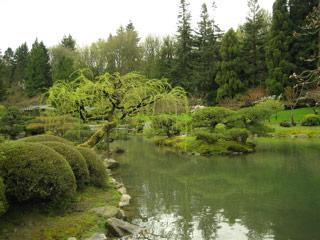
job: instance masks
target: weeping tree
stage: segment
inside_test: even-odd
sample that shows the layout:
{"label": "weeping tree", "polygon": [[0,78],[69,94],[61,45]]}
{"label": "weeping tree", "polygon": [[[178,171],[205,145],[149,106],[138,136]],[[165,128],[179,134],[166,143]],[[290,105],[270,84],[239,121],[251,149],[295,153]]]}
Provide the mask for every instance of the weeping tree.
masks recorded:
{"label": "weeping tree", "polygon": [[139,113],[150,114],[155,111],[154,107],[158,101],[163,104],[165,100],[170,104],[180,105],[187,102],[185,91],[180,87],[172,88],[166,79],[148,79],[142,75],[135,73],[129,73],[123,76],[118,73],[111,74],[107,73],[94,77],[92,72],[88,69],[77,70],[70,78],[74,81],[58,81],[49,89],[47,99],[47,104],[55,108],[55,114],[63,115],[71,113],[76,114],[85,122],[92,120],[104,120],[102,126],[85,142],[79,145],[83,147],[94,147],[106,134],[107,142],[107,150],[109,156],[110,131],[117,126],[119,121],[135,116]]}

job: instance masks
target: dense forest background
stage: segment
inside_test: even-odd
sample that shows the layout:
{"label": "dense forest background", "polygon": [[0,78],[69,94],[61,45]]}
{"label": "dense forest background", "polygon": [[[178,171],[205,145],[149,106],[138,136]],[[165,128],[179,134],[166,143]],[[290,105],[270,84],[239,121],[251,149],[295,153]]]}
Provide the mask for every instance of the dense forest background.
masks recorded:
{"label": "dense forest background", "polygon": [[[289,76],[296,74],[300,74],[309,69],[316,69],[319,63],[316,59],[307,61],[314,56],[318,56],[319,48],[319,34],[301,34],[302,26],[306,25],[306,18],[313,8],[319,6],[319,0],[275,0],[272,14],[260,8],[257,0],[248,0],[248,15],[245,23],[237,28],[223,32],[214,18],[215,5],[213,0],[212,6],[202,5],[201,14],[196,28],[191,27],[191,14],[186,0],[180,0],[177,29],[176,35],[162,37],[150,35],[143,40],[139,38],[139,33],[131,21],[126,27],[120,26],[116,33],[111,34],[105,39],[99,39],[89,46],[79,47],[71,35],[66,35],[57,45],[49,47],[36,39],[31,48],[24,42],[15,50],[9,48],[0,52],[0,101],[9,102],[11,97],[17,100],[34,97],[44,92],[58,80],[71,81],[74,77],[71,73],[80,68],[90,68],[96,77],[106,72],[113,73],[118,71],[121,75],[131,72],[138,72],[151,79],[167,78],[173,86],[182,86],[188,93],[190,98],[202,104],[212,105],[233,99],[238,99],[248,94],[281,95],[289,88],[296,84],[296,79]],[[95,76],[87,76],[93,79]]]}

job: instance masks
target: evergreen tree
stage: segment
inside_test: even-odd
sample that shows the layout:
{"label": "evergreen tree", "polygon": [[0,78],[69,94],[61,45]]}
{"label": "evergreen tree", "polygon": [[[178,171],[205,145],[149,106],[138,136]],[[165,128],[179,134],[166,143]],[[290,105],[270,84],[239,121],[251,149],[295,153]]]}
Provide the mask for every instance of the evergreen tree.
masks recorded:
{"label": "evergreen tree", "polygon": [[74,51],[76,48],[76,42],[72,37],[70,34],[67,36],[64,35],[63,39],[61,41],[61,45],[65,47],[66,48],[71,49],[69,50]]}
{"label": "evergreen tree", "polygon": [[144,75],[148,78],[155,78],[156,76],[156,63],[159,56],[161,44],[160,40],[157,36],[148,35],[145,40],[142,46],[143,50],[143,69]]}
{"label": "evergreen tree", "polygon": [[289,15],[288,9],[287,0],[276,0],[273,5],[273,16],[269,39],[267,47],[266,58],[268,70],[269,75],[266,81],[266,88],[268,94],[273,94],[278,95],[283,92],[286,87],[295,84],[289,81],[289,76],[294,72],[295,66],[292,62],[292,57],[290,53],[290,50],[292,46],[293,39],[293,35],[292,24]]}
{"label": "evergreen tree", "polygon": [[28,47],[26,43],[24,43],[16,49],[14,56],[15,65],[14,69],[13,78],[15,83],[21,83],[24,81],[25,77],[25,71],[27,63],[27,57],[29,52]]}
{"label": "evergreen tree", "polygon": [[13,74],[15,66],[14,53],[14,52],[10,47],[4,52],[3,61],[4,68],[3,73],[3,80],[7,86],[11,86],[11,85],[13,81]]}
{"label": "evergreen tree", "polygon": [[257,0],[248,0],[248,6],[250,10],[249,14],[246,19],[246,22],[243,27],[244,35],[244,39],[243,48],[248,67],[246,71],[249,77],[249,87],[255,87],[262,84],[265,80],[267,76],[267,69],[265,61],[265,49],[267,41],[268,32],[264,30],[269,27],[265,26],[268,24],[265,20],[263,11],[260,7]]}
{"label": "evergreen tree", "polygon": [[[312,69],[316,68],[316,61],[305,61],[305,59],[309,59],[311,55],[316,55],[318,48],[318,39],[317,35],[307,35],[303,35],[298,38],[295,38],[292,47],[289,49],[293,57],[293,60],[297,66],[296,71],[298,72],[302,72],[308,69]],[[313,8],[318,6],[320,0],[289,0],[289,4],[290,18],[292,22],[293,26],[293,32],[300,32],[302,26],[306,25],[306,18]]]}
{"label": "evergreen tree", "polygon": [[244,77],[244,68],[245,66],[241,58],[241,53],[240,44],[239,40],[235,31],[231,28],[224,36],[221,43],[220,52],[222,59],[218,64],[218,72],[215,80],[219,87],[217,93],[217,102],[219,102],[225,97],[233,97],[242,91],[247,87],[247,83]]}
{"label": "evergreen tree", "polygon": [[1,51],[1,48],[0,51],[0,102],[4,100],[5,100],[6,90],[6,86],[5,86],[3,78],[4,74],[4,68],[3,59]]}
{"label": "evergreen tree", "polygon": [[29,54],[27,59],[26,74],[26,92],[28,97],[33,97],[39,93],[43,92],[52,85],[51,68],[49,62],[49,56],[48,51],[43,42],[39,43],[37,39],[32,45],[32,48]]}
{"label": "evergreen tree", "polygon": [[188,9],[189,4],[184,0],[180,0],[180,11],[178,17],[179,21],[178,22],[178,29],[176,53],[177,57],[176,62],[174,67],[174,71],[171,79],[173,86],[179,86],[183,87],[187,91],[193,93],[195,88],[196,83],[192,82],[193,60],[192,52],[193,40],[191,25],[191,15]]}

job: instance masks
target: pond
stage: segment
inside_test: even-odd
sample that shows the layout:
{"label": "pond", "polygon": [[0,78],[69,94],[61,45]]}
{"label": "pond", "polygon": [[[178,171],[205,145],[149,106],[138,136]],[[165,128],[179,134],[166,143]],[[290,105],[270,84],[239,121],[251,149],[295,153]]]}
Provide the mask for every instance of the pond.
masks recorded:
{"label": "pond", "polygon": [[320,141],[300,140],[260,139],[256,140],[257,145],[256,152],[252,154],[226,157],[218,156],[207,157],[195,156],[182,156],[156,146],[149,140],[142,137],[132,137],[127,141],[113,142],[113,146],[123,146],[128,152],[114,157],[122,164],[116,178],[124,183],[133,199],[132,203],[128,210],[132,213],[133,222],[146,228],[153,235],[152,239],[238,239],[284,239],[297,240],[306,239],[311,240],[320,238]]}

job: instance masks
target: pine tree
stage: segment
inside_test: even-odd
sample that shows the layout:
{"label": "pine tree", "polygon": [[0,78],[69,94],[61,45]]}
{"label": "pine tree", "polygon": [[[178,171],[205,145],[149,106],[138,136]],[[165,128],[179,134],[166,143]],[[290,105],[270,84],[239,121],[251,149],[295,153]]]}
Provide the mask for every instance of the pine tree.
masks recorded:
{"label": "pine tree", "polygon": [[63,39],[61,41],[61,45],[71,50],[72,51],[74,51],[76,48],[76,42],[70,34],[67,36],[64,35]]}
{"label": "pine tree", "polygon": [[265,49],[267,41],[268,32],[266,30],[268,24],[265,20],[263,11],[260,7],[257,0],[248,0],[248,6],[250,10],[249,14],[246,18],[246,22],[243,27],[244,35],[244,41],[243,48],[248,67],[246,71],[249,77],[249,87],[255,87],[263,84],[267,76],[267,69],[265,61]]}
{"label": "pine tree", "polygon": [[18,47],[15,52],[14,57],[15,65],[14,69],[13,78],[15,83],[21,83],[24,81],[25,77],[25,71],[27,63],[27,57],[29,52],[28,47],[26,43],[24,43]]}
{"label": "pine tree", "polygon": [[184,0],[180,0],[180,11],[178,17],[179,21],[178,22],[178,28],[176,52],[177,59],[175,63],[173,74],[171,79],[173,86],[179,86],[183,87],[187,91],[193,93],[195,88],[196,83],[192,81],[193,62],[192,49],[193,44],[193,40],[191,25],[191,15],[188,9],[189,4]]}
{"label": "pine tree", "polygon": [[4,53],[3,60],[4,69],[3,70],[3,81],[4,81],[6,85],[10,87],[13,81],[13,76],[15,65],[14,55],[14,51],[9,47]]}
{"label": "pine tree", "polygon": [[268,94],[273,94],[278,95],[283,92],[286,87],[295,84],[289,80],[289,76],[294,72],[295,66],[292,62],[292,57],[290,53],[290,50],[292,46],[293,38],[293,34],[292,23],[289,17],[288,7],[287,0],[276,0],[273,5],[273,16],[269,39],[267,47],[266,58],[268,70],[269,77],[266,81],[266,88]]}
{"label": "pine tree", "polygon": [[222,61],[218,63],[218,72],[215,80],[219,87],[217,93],[217,102],[219,102],[225,97],[233,97],[242,91],[247,87],[247,83],[244,77],[244,64],[241,58],[241,54],[240,43],[237,36],[236,32],[231,28],[224,36],[221,43],[220,52],[222,59]]}
{"label": "pine tree", "polygon": [[4,74],[4,66],[3,59],[1,51],[1,48],[0,51],[0,102],[4,100],[5,100],[6,92],[6,86],[5,86],[3,78]]}
{"label": "pine tree", "polygon": [[49,56],[48,51],[43,42],[39,43],[37,39],[32,45],[32,48],[29,54],[27,59],[26,74],[26,92],[28,97],[32,97],[44,91],[51,86],[52,86],[51,69],[49,62]]}

